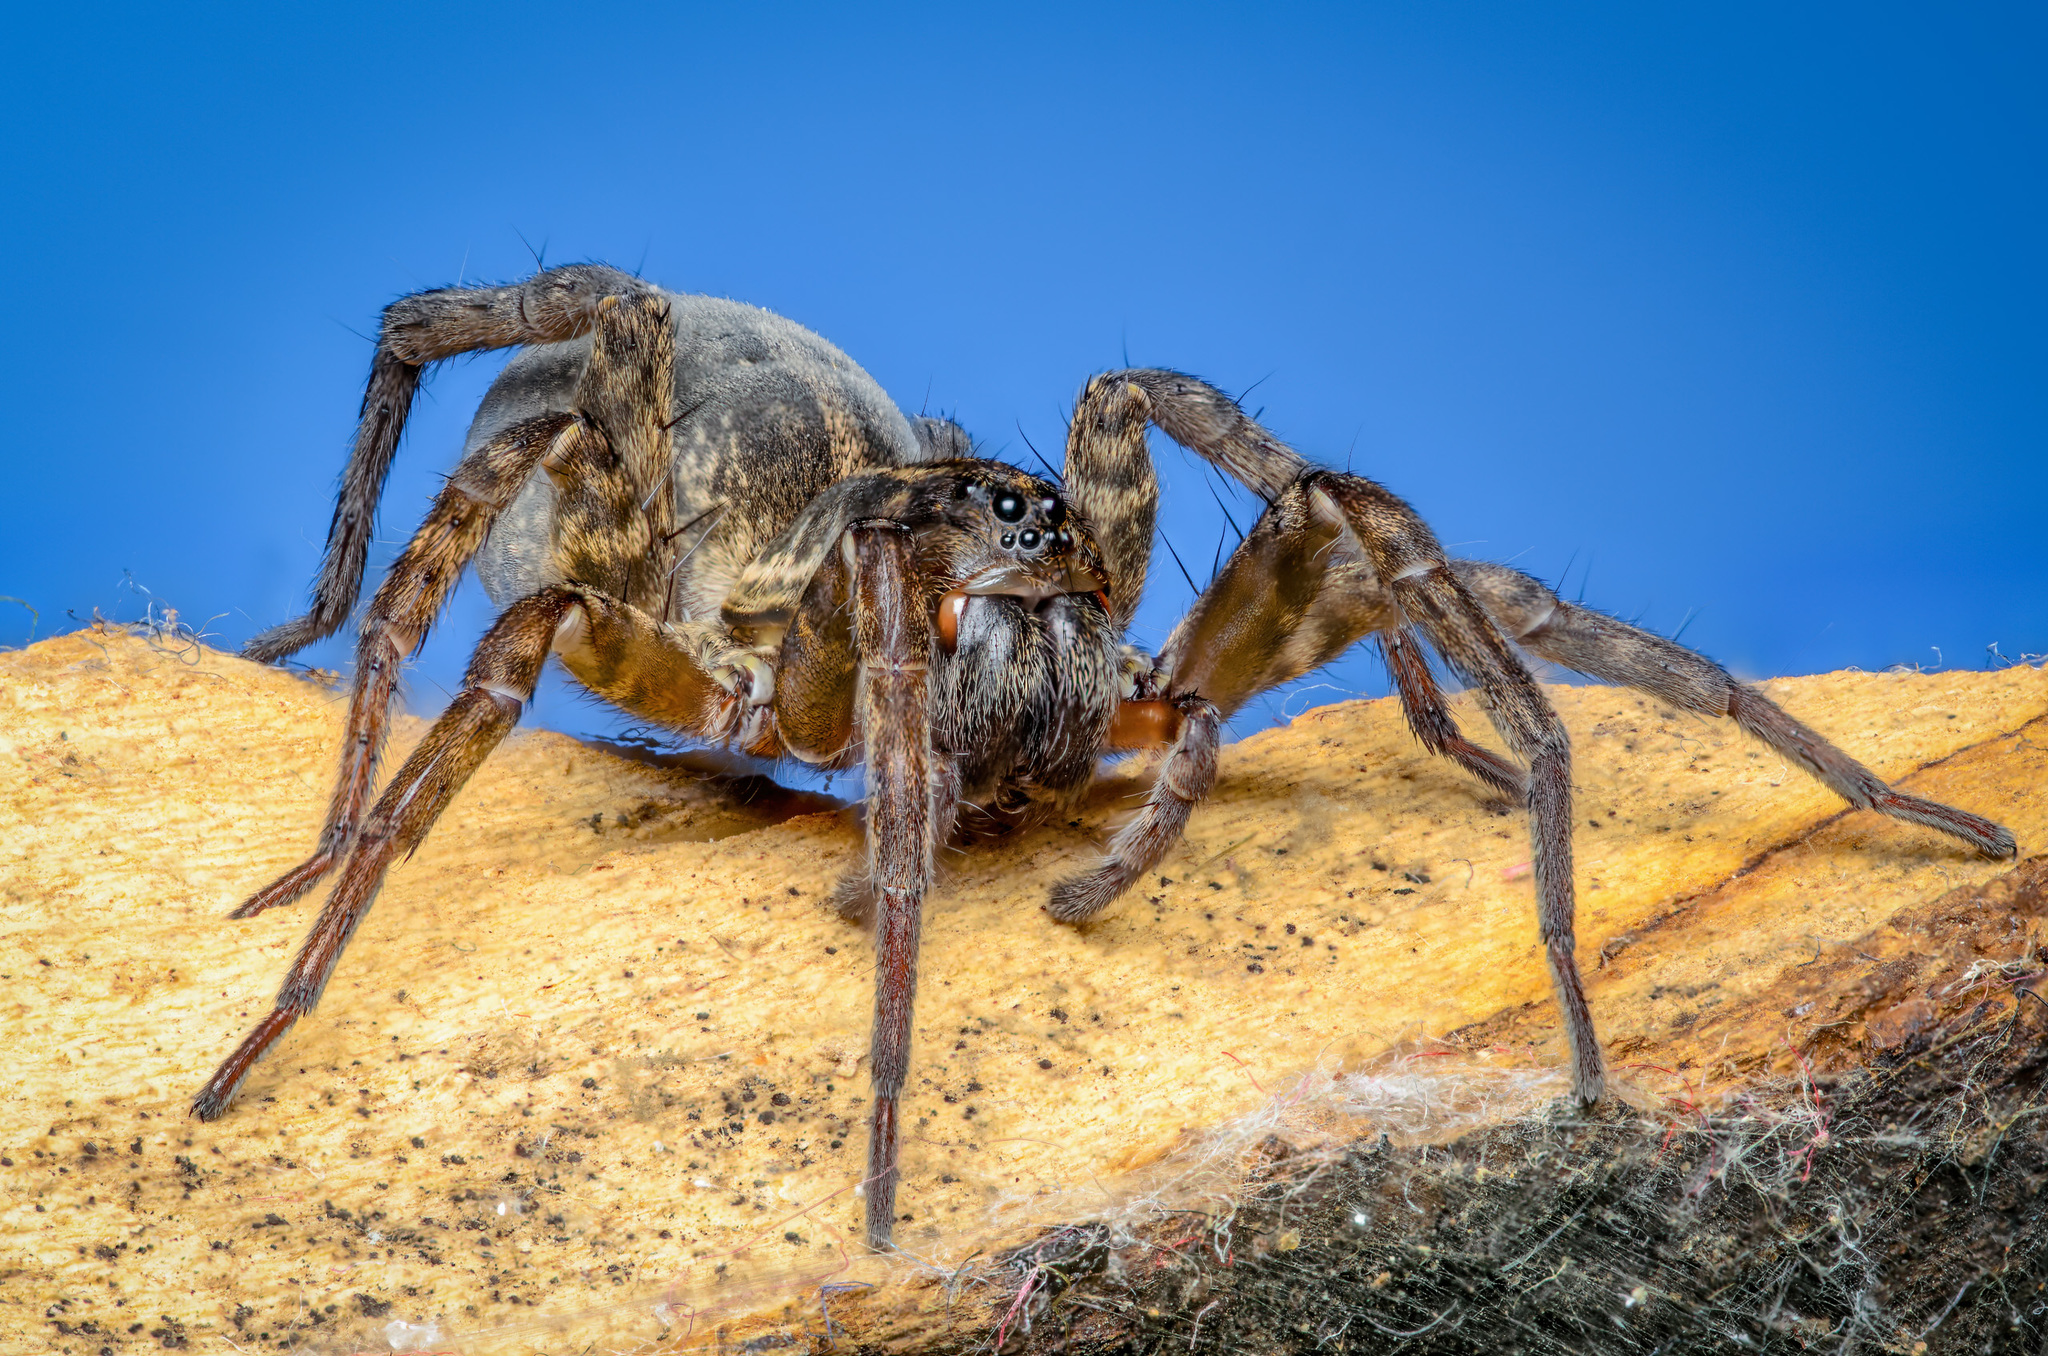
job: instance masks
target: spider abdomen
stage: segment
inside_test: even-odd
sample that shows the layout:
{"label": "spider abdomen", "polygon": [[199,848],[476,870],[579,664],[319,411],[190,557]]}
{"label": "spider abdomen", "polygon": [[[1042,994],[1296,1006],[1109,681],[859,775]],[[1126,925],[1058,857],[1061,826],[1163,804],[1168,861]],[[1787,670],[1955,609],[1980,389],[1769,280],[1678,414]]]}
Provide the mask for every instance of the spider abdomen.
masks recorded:
{"label": "spider abdomen", "polygon": [[[864,469],[916,463],[925,452],[909,421],[868,374],[830,342],[794,322],[762,309],[719,298],[663,292],[675,343],[668,477],[652,489],[672,496],[670,542],[655,544],[671,557],[665,592],[651,609],[670,621],[715,619],[724,596],[743,567],[828,485]],[[558,556],[559,491],[547,475],[536,473],[498,521],[475,566],[486,591],[500,608],[543,587],[570,581]],[[594,341],[587,336],[520,349],[486,393],[464,447],[469,453],[521,420],[573,409]]]}

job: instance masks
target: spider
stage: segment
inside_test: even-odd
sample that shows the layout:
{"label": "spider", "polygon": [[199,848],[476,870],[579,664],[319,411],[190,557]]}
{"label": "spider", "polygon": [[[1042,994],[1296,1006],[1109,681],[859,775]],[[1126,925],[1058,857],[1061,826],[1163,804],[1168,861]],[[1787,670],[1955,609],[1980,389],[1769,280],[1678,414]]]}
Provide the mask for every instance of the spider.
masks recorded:
{"label": "spider", "polygon": [[[902,414],[871,377],[827,341],[783,317],[729,300],[671,293],[610,267],[581,265],[546,270],[515,286],[423,290],[387,307],[310,612],[253,638],[247,656],[274,662],[341,628],[357,601],[380,492],[425,368],[457,354],[522,345],[484,398],[458,466],[369,604],[360,633],[338,780],[313,855],[232,911],[240,919],[290,902],[340,871],[268,1014],[221,1065],[192,1104],[201,1119],[220,1118],[253,1065],[316,1002],[391,865],[417,845],[470,774],[513,727],[552,653],[583,686],[636,716],[706,742],[836,770],[864,764],[866,858],[832,893],[839,914],[872,928],[877,948],[864,1228],[871,1247],[889,1246],[898,1176],[899,1099],[908,1063],[921,913],[941,846],[1042,821],[1081,797],[1108,752],[1161,749],[1150,794],[1089,871],[1053,885],[1046,908],[1062,924],[1092,919],[1163,859],[1215,782],[1225,719],[1249,700],[1376,635],[1414,735],[1528,812],[1542,938],[1567,1036],[1572,1094],[1590,1104],[1603,1094],[1603,1060],[1575,956],[1568,735],[1519,652],[1642,690],[1679,709],[1729,718],[1857,806],[1955,835],[1993,859],[2017,854],[2011,832],[1976,815],[1901,793],[1699,653],[1561,598],[1535,579],[1500,565],[1449,558],[1416,512],[1374,481],[1310,464],[1204,381],[1167,370],[1123,370],[1089,380],[1073,413],[1059,484],[979,456],[958,424]],[[1156,427],[1261,495],[1267,508],[1155,657],[1124,641],[1146,579],[1158,499],[1148,428]],[[401,666],[471,565],[500,612],[474,652],[463,687],[372,804],[370,798]],[[1450,713],[1425,642],[1472,687],[1518,764],[1467,741]]]}

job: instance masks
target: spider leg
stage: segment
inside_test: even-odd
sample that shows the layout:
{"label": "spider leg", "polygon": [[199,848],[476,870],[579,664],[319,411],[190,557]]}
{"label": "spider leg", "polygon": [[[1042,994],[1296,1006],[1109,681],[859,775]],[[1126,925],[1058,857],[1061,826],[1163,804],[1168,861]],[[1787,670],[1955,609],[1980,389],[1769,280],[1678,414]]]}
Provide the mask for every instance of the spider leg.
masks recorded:
{"label": "spider leg", "polygon": [[1409,627],[1393,627],[1379,632],[1382,652],[1412,733],[1427,750],[1451,759],[1514,804],[1525,804],[1526,782],[1521,769],[1465,738],[1444,698],[1428,656]]}
{"label": "spider leg", "polygon": [[595,336],[576,394],[577,412],[543,414],[507,429],[463,458],[422,525],[375,595],[361,632],[341,767],[326,824],[312,856],[242,904],[231,916],[244,918],[296,899],[341,862],[370,791],[402,659],[419,644],[498,517],[539,466],[557,480],[559,568],[569,577],[625,602],[657,607],[673,500],[662,474],[668,445],[665,418],[671,403],[674,340],[666,300],[650,292],[624,302],[616,295],[601,296],[591,307]]}
{"label": "spider leg", "polygon": [[878,958],[870,1060],[873,1106],[866,1178],[865,1228],[871,1248],[887,1248],[893,1228],[900,1148],[899,1101],[908,1066],[922,909],[938,843],[934,799],[942,781],[934,776],[929,703],[930,624],[921,601],[913,535],[907,527],[884,519],[855,523],[844,538],[852,561],[853,630],[861,667],[858,704],[866,767],[868,872],[875,901],[875,927]]}
{"label": "spider leg", "polygon": [[267,1017],[220,1066],[193,1101],[193,1111],[202,1121],[220,1118],[256,1060],[317,1003],[347,943],[375,899],[390,865],[416,847],[453,795],[516,722],[561,626],[579,602],[572,591],[555,589],[529,597],[506,611],[480,644],[468,670],[464,686],[396,774],[364,822],[332,894],[302,944]]}
{"label": "spider leg", "polygon": [[633,276],[602,266],[580,265],[549,270],[511,287],[433,289],[402,298],[386,308],[351,450],[308,614],[260,633],[243,647],[245,657],[265,662],[281,659],[333,633],[344,624],[358,597],[379,499],[424,369],[431,363],[462,353],[575,338],[591,329],[599,302],[607,296],[635,296],[651,290]]}
{"label": "spider leg", "polygon": [[1456,670],[1482,690],[1488,716],[1510,748],[1527,766],[1525,793],[1539,913],[1539,929],[1567,1033],[1574,1093],[1583,1103],[1598,1100],[1603,1086],[1602,1058],[1575,955],[1575,900],[1572,868],[1570,742],[1564,725],[1516,652],[1452,570],[1432,532],[1407,504],[1375,483],[1349,474],[1314,472],[1301,482],[1320,515],[1338,514],[1365,550],[1377,578],[1385,582],[1397,606]]}
{"label": "spider leg", "polygon": [[[1285,487],[1169,637],[1157,663],[1168,679],[1158,702],[1125,702],[1126,716],[1147,708],[1169,748],[1146,803],[1114,838],[1102,863],[1086,874],[1055,886],[1048,907],[1057,920],[1077,923],[1093,917],[1159,862],[1179,838],[1193,808],[1213,787],[1223,720],[1253,695],[1327,661],[1371,630],[1398,617],[1387,601],[1374,593],[1369,568],[1345,557],[1342,522],[1318,513],[1304,484]],[[1134,414],[1156,411],[1151,392],[1131,381],[1107,392]],[[1101,398],[1103,379],[1097,379],[1083,401]]]}
{"label": "spider leg", "polygon": [[[1198,696],[1226,715],[1251,695],[1330,659],[1366,631],[1412,623],[1460,673],[1484,691],[1489,718],[1527,768],[1523,799],[1529,813],[1542,938],[1566,1028],[1575,1094],[1583,1101],[1598,1100],[1603,1085],[1602,1060],[1575,955],[1569,738],[1559,718],[1517,653],[1454,573],[1428,526],[1398,497],[1361,477],[1313,469],[1213,387],[1183,374],[1148,370],[1115,374],[1092,385],[1255,490],[1269,508],[1164,646],[1159,667],[1169,675],[1165,696],[1176,704]],[[1111,878],[1136,879],[1136,863],[1114,855],[1090,875],[1056,887],[1054,900],[1077,918],[1112,899]],[[1454,728],[1432,683],[1424,685],[1397,645],[1392,654],[1405,665],[1410,721],[1456,757],[1445,736]],[[1156,861],[1172,841],[1150,829],[1171,814],[1155,795],[1123,833]],[[1214,758],[1180,764],[1190,773],[1167,797],[1206,795],[1214,779]],[[1174,753],[1190,734],[1184,717]]]}
{"label": "spider leg", "polygon": [[575,392],[575,406],[590,430],[543,463],[556,484],[555,564],[564,576],[657,615],[667,615],[669,566],[676,552],[669,419],[673,400],[675,339],[667,299],[650,292],[631,299],[610,295],[597,300],[589,358]]}
{"label": "spider leg", "polygon": [[1705,715],[1724,716],[1829,787],[1853,806],[1930,827],[1964,840],[1990,859],[2010,859],[2018,853],[2011,831],[1977,815],[1892,789],[1871,771],[1709,659],[1674,642],[1560,598],[1541,582],[1503,565],[1456,560],[1451,569],[1515,642],[1538,656],[1601,679],[1643,690],[1681,709]]}
{"label": "spider leg", "polygon": [[[1167,750],[1145,804],[1117,833],[1095,869],[1055,885],[1046,908],[1057,920],[1076,924],[1096,916],[1162,859],[1182,835],[1193,808],[1213,789],[1223,718],[1251,691],[1285,679],[1263,681],[1265,667],[1287,664],[1290,638],[1332,629],[1345,631],[1339,650],[1372,628],[1379,615],[1368,605],[1365,626],[1347,627],[1350,616],[1324,617],[1324,627],[1302,627],[1303,618],[1315,605],[1323,570],[1314,562],[1336,537],[1334,530],[1306,536],[1276,528],[1270,514],[1259,523],[1195,606],[1232,617],[1234,629],[1228,646],[1243,693],[1192,680],[1155,695],[1153,675],[1130,654],[1124,660],[1135,700],[1125,700],[1111,734],[1112,747],[1135,748],[1161,743]],[[1279,447],[1220,393],[1193,379],[1162,371],[1129,371],[1095,377],[1085,387],[1070,422],[1063,477],[1070,500],[1089,524],[1108,567],[1111,616],[1119,627],[1128,626],[1142,592],[1156,519],[1158,485],[1145,433],[1152,422],[1204,453],[1231,440]],[[1332,591],[1336,604],[1325,613],[1350,613],[1353,595]]]}
{"label": "spider leg", "polygon": [[[1168,641],[1182,672],[1182,686],[1211,697],[1227,716],[1256,692],[1271,689],[1333,660],[1364,636],[1379,631],[1384,654],[1411,729],[1429,751],[1448,757],[1514,804],[1522,804],[1526,788],[1520,768],[1465,739],[1450,712],[1426,653],[1353,543],[1328,523],[1316,524],[1311,506],[1294,485],[1281,492],[1195,605],[1185,625],[1198,626],[1203,615],[1228,614],[1231,643],[1206,653],[1220,664],[1198,671],[1193,666],[1206,662]],[[1070,444],[1068,481],[1078,495],[1114,451],[1126,459],[1147,455],[1141,434],[1154,400],[1138,383],[1099,378],[1089,386],[1077,410]],[[1142,694],[1123,708],[1127,718],[1144,716],[1155,730],[1163,713]],[[1104,428],[1121,434],[1120,441],[1105,449]],[[1075,895],[1064,918],[1081,902]],[[1163,721],[1169,733],[1178,718]],[[1128,468],[1114,473],[1131,479]]]}
{"label": "spider leg", "polygon": [[369,795],[387,731],[400,666],[405,656],[418,646],[488,533],[494,518],[510,503],[531,471],[575,422],[574,415],[552,414],[521,422],[464,457],[373,598],[361,629],[338,777],[314,854],[247,900],[228,916],[242,919],[295,900],[337,866],[348,851]]}
{"label": "spider leg", "polygon": [[1059,922],[1078,923],[1094,917],[1155,866],[1182,836],[1193,809],[1214,788],[1223,719],[1216,705],[1191,692],[1171,700],[1176,731],[1146,801],[1112,839],[1103,860],[1089,872],[1054,885],[1046,908]]}
{"label": "spider leg", "polygon": [[1570,1047],[1573,1091],[1583,1103],[1598,1100],[1603,1086],[1602,1058],[1575,955],[1575,901],[1572,862],[1572,792],[1569,737],[1560,719],[1518,655],[1451,570],[1433,536],[1409,507],[1380,487],[1352,476],[1318,476],[1372,557],[1376,572],[1390,583],[1396,601],[1452,666],[1482,690],[1486,712],[1497,730],[1528,769],[1525,794],[1539,913],[1539,928]]}
{"label": "spider leg", "polygon": [[516,722],[549,653],[559,653],[581,681],[617,704],[711,741],[728,740],[769,697],[761,682],[767,666],[742,653],[720,663],[710,628],[663,626],[636,609],[591,589],[572,585],[547,588],[505,609],[477,648],[461,690],[399,769],[361,825],[332,892],[300,948],[270,1013],[221,1066],[193,1102],[194,1112],[207,1121],[223,1115],[243,1079],[263,1053],[316,1005],[348,941],[374,901],[390,867],[417,847],[451,799]]}
{"label": "spider leg", "polygon": [[1071,504],[1091,525],[1109,573],[1108,593],[1112,618],[1120,634],[1133,620],[1145,581],[1157,513],[1158,485],[1146,434],[1154,405],[1143,387],[1117,373],[1092,379],[1083,391],[1070,421],[1063,476]]}
{"label": "spider leg", "polygon": [[[1566,1029],[1574,1094],[1583,1102],[1598,1100],[1603,1086],[1602,1058],[1575,955],[1575,903],[1572,867],[1570,745],[1564,725],[1514,649],[1452,570],[1431,530],[1408,505],[1372,481],[1348,474],[1311,470],[1278,495],[1223,574],[1211,584],[1161,652],[1161,667],[1170,674],[1170,694],[1213,693],[1227,711],[1272,682],[1335,655],[1344,634],[1384,604],[1375,601],[1349,613],[1330,599],[1326,564],[1357,548],[1397,618],[1420,630],[1454,668],[1484,692],[1487,714],[1528,773],[1502,768],[1489,781],[1519,785],[1529,818],[1540,931]],[[1426,744],[1457,757],[1456,730],[1425,667],[1414,664],[1410,637],[1399,628],[1389,654],[1411,721]],[[1484,777],[1493,766],[1467,756],[1460,760]]]}
{"label": "spider leg", "polygon": [[[934,843],[942,847],[950,842],[960,803],[961,775],[957,760],[934,752],[931,769],[934,784],[932,836]],[[877,893],[871,870],[865,862],[860,869],[850,872],[836,883],[827,900],[827,906],[844,921],[871,928],[875,920]]]}

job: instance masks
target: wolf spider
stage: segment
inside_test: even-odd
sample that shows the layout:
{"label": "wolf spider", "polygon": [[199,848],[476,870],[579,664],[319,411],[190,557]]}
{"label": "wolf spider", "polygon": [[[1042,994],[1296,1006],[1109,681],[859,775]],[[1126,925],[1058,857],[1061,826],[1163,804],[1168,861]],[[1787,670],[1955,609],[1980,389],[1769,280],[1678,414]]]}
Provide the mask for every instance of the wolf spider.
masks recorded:
{"label": "wolf spider", "polygon": [[[866,862],[835,890],[838,911],[872,926],[879,949],[870,1063],[874,1097],[866,1180],[866,1237],[878,1249],[891,1235],[921,913],[938,849],[954,837],[1041,821],[1082,794],[1108,751],[1163,749],[1149,796],[1090,870],[1052,886],[1047,908],[1063,924],[1092,919],[1163,858],[1214,783],[1225,719],[1254,696],[1333,660],[1362,637],[1377,635],[1413,734],[1528,812],[1542,938],[1568,1038],[1572,1091],[1586,1103],[1602,1095],[1603,1063],[1575,957],[1568,735],[1519,652],[1645,691],[1682,710],[1729,718],[1857,806],[1950,833],[1994,859],[2016,855],[2012,834],[1981,817],[1899,792],[1706,657],[1560,597],[1531,577],[1499,565],[1448,558],[1421,518],[1376,482],[1311,465],[1200,379],[1142,369],[1093,378],[1074,409],[1060,485],[978,456],[957,424],[904,415],[865,372],[820,337],[772,313],[722,299],[674,294],[604,266],[549,269],[516,286],[425,290],[387,308],[310,612],[250,641],[247,656],[276,661],[341,628],[356,603],[380,492],[425,367],[456,354],[523,345],[483,400],[459,464],[373,598],[361,627],[339,776],[314,854],[232,912],[241,919],[294,900],[339,867],[338,878],[267,1015],[196,1096],[199,1117],[221,1117],[255,1061],[315,1004],[392,863],[418,844],[460,786],[515,724],[550,653],[590,690],[644,720],[755,756],[866,770]],[[1158,498],[1147,427],[1155,427],[1256,491],[1268,507],[1155,657],[1124,642],[1146,578]],[[372,806],[370,796],[400,669],[470,564],[501,612],[476,649],[464,685]],[[1450,714],[1423,641],[1470,684],[1519,765],[1468,742]]]}

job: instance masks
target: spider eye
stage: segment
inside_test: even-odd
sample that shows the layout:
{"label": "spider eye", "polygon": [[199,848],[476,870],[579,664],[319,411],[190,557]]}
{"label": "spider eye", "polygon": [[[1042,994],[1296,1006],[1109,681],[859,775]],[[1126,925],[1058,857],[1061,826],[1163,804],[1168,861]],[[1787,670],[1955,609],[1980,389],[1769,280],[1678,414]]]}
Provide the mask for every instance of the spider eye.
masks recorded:
{"label": "spider eye", "polygon": [[1019,536],[1019,544],[1027,551],[1034,550],[1040,545],[1041,535],[1037,529],[1027,529]]}
{"label": "spider eye", "polygon": [[998,519],[1006,523],[1015,523],[1022,519],[1026,511],[1026,506],[1022,498],[1014,493],[1006,491],[997,496],[993,502],[993,510]]}

